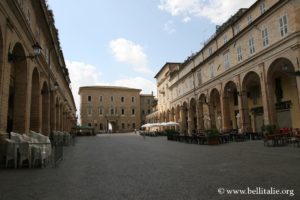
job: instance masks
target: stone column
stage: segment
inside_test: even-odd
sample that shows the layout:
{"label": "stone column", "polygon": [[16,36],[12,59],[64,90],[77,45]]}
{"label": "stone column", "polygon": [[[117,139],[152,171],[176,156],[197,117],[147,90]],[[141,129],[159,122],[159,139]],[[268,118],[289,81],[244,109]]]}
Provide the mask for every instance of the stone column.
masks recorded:
{"label": "stone column", "polygon": [[249,132],[251,130],[251,126],[249,118],[248,100],[247,97],[247,91],[240,91],[238,97],[238,104],[240,116],[240,126],[241,132]]}
{"label": "stone column", "polygon": [[230,122],[230,112],[229,108],[230,110],[229,103],[229,98],[223,91],[221,94],[221,102],[222,118],[222,122],[223,128],[221,129],[225,132],[231,129]]}
{"label": "stone column", "polygon": [[276,111],[273,97],[271,97],[275,95],[270,95],[272,86],[270,82],[267,80],[265,72],[264,63],[262,63],[261,65],[260,63],[261,73],[261,88],[262,100],[264,115],[264,123],[265,125],[270,124],[274,124],[275,122],[275,117]]}
{"label": "stone column", "polygon": [[180,111],[180,130],[181,134],[186,134],[186,128],[187,130],[186,123],[186,108],[183,106],[181,106]]}
{"label": "stone column", "polygon": [[191,135],[192,135],[194,126],[194,118],[193,113],[194,113],[191,106],[190,106],[188,110],[188,134]]}

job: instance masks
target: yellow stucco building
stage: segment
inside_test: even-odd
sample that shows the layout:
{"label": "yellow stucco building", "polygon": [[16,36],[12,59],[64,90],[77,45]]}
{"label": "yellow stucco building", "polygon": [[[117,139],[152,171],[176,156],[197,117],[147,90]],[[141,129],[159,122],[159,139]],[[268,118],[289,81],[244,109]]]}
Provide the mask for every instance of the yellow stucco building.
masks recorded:
{"label": "yellow stucco building", "polygon": [[[180,123],[181,132],[190,134],[196,131],[213,128],[225,131],[236,129],[242,132],[257,132],[261,130],[262,125],[275,125],[279,128],[300,128],[300,32],[300,0],[258,0],[249,8],[240,10],[222,25],[217,27],[215,34],[211,36],[200,51],[190,56],[182,63],[166,63],[156,75],[158,96],[158,118],[160,122],[167,121],[175,121]],[[147,117],[148,122],[153,120],[153,115]]]}

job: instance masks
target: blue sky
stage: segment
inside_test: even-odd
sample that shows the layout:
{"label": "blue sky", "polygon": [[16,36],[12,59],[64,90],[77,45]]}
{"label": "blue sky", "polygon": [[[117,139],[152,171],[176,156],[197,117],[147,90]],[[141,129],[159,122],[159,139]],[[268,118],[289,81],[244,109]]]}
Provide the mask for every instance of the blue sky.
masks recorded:
{"label": "blue sky", "polygon": [[224,22],[241,7],[249,7],[255,0],[131,0],[47,0],[54,13],[56,26],[59,30],[60,40],[67,66],[69,68],[73,91],[77,105],[78,101],[78,87],[89,85],[116,85],[141,88],[143,93],[156,92],[156,88],[154,76],[166,62],[182,62],[192,53],[201,49],[203,42],[209,38],[215,31],[215,26]]}

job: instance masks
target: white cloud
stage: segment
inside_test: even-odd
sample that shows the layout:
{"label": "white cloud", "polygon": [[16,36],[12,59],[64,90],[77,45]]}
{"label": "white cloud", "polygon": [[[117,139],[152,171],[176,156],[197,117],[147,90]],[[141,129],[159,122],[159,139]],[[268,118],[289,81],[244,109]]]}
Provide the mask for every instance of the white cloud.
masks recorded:
{"label": "white cloud", "polygon": [[117,38],[119,39],[112,40],[109,45],[115,58],[120,62],[128,63],[132,65],[133,65],[135,71],[146,74],[152,74],[152,71],[149,69],[147,56],[144,52],[142,46],[131,41],[123,38]]}
{"label": "white cloud", "polygon": [[97,69],[95,66],[87,64],[82,62],[72,61],[66,60],[66,65],[69,71],[70,78],[71,80],[72,91],[74,98],[74,100],[79,114],[80,104],[80,96],[78,95],[79,87],[83,86],[102,85],[106,85],[108,84],[102,82],[101,79],[101,74]]}
{"label": "white cloud", "polygon": [[102,74],[95,66],[81,62],[73,61],[66,60],[66,65],[69,71],[71,81],[72,91],[77,110],[77,114],[79,117],[80,107],[80,97],[78,94],[79,88],[83,86],[109,85],[114,86],[120,86],[141,89],[143,94],[149,94],[153,91],[156,96],[156,87],[155,83],[151,81],[141,77],[134,77],[132,78],[128,77],[120,79],[110,83],[104,82],[101,80]]}
{"label": "white cloud", "polygon": [[114,84],[116,86],[123,86],[133,88],[142,89],[142,94],[150,94],[153,92],[156,97],[156,84],[153,82],[147,79],[140,77],[134,77],[132,78],[125,78],[115,81]]}
{"label": "white cloud", "polygon": [[257,0],[246,0],[248,1],[240,0],[161,0],[160,2],[159,9],[168,12],[173,16],[182,16],[184,22],[188,22],[191,17],[204,17],[209,19],[212,23],[216,24],[220,24],[226,21],[227,19],[241,8],[247,8]]}
{"label": "white cloud", "polygon": [[165,31],[170,34],[177,32],[176,31],[176,29],[174,27],[174,21],[170,20],[164,24],[164,31]]}

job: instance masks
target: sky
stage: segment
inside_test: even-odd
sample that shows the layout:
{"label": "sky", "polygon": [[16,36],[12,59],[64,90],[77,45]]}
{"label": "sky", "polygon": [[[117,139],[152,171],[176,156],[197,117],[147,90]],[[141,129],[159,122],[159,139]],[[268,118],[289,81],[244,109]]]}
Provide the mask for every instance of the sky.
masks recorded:
{"label": "sky", "polygon": [[156,96],[156,82],[154,77],[166,62],[182,62],[193,53],[197,52],[202,48],[203,44],[215,31],[216,25],[220,25],[241,8],[246,8],[252,5],[256,0],[75,0],[48,0],[48,4],[54,13],[55,24],[59,31],[60,41],[67,67],[70,73],[71,85],[77,109],[79,109],[79,100],[78,91],[80,86],[104,85],[123,86],[142,89],[142,94],[149,94],[153,91]]}

